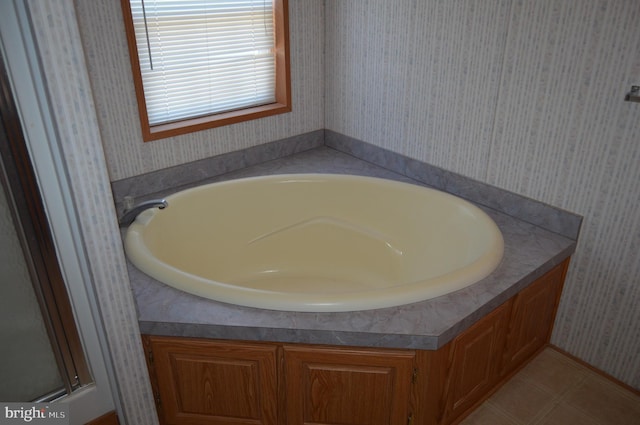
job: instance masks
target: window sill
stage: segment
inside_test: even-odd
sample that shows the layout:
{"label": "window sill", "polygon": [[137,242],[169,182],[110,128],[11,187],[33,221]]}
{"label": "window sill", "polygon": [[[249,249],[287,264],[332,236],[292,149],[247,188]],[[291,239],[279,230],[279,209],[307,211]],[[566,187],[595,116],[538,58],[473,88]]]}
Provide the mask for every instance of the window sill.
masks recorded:
{"label": "window sill", "polygon": [[170,123],[151,126],[143,129],[143,140],[146,142],[180,135],[242,122],[270,116],[290,112],[292,109],[290,104],[278,103],[274,103],[265,105],[196,118],[188,119]]}

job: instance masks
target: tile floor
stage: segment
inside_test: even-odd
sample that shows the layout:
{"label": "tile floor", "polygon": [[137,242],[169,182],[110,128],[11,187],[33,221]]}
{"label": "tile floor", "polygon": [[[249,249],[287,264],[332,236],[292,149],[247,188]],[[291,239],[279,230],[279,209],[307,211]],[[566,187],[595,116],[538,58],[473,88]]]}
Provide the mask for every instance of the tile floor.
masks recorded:
{"label": "tile floor", "polygon": [[640,425],[640,396],[616,384],[551,348],[547,348],[459,425]]}

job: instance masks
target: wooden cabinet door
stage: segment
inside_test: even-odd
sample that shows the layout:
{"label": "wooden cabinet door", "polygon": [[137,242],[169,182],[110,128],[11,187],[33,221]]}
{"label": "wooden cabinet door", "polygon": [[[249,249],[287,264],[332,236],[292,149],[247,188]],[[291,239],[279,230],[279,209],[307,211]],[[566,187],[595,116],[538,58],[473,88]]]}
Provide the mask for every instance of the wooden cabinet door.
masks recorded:
{"label": "wooden cabinet door", "polygon": [[506,345],[502,370],[503,375],[509,374],[529,359],[549,341],[562,288],[565,272],[568,265],[568,260],[554,268],[519,293],[514,299],[513,310]]}
{"label": "wooden cabinet door", "polygon": [[414,367],[415,352],[402,350],[366,349],[347,349],[324,347],[284,346],[286,386],[285,392],[287,425],[319,424],[362,425],[406,425],[410,419],[410,397]]}
{"label": "wooden cabinet door", "polygon": [[146,342],[152,353],[152,359],[149,364],[155,379],[154,385],[159,397],[158,410],[161,423],[169,425],[180,424],[190,425],[209,424],[228,425],[232,424],[277,425],[277,346],[268,344],[216,341],[196,339],[155,337],[146,337]]}
{"label": "wooden cabinet door", "polygon": [[445,402],[444,423],[450,423],[483,399],[498,381],[500,377],[500,364],[506,336],[506,331],[511,310],[511,302],[507,302],[465,331],[452,343],[451,352],[450,372],[445,387]]}

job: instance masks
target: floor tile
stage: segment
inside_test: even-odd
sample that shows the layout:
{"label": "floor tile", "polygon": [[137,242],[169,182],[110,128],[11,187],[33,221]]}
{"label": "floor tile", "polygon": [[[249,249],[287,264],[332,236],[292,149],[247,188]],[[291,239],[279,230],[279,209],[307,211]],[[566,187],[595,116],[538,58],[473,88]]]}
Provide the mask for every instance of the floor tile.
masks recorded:
{"label": "floor tile", "polygon": [[640,395],[617,384],[578,362],[551,348],[543,351],[474,412],[459,425],[640,425]]}
{"label": "floor tile", "polygon": [[548,348],[542,352],[517,375],[521,378],[540,387],[554,395],[560,395],[583,381],[588,374],[588,370],[555,350]]}
{"label": "floor tile", "polygon": [[493,407],[524,424],[528,424],[549,412],[554,406],[554,396],[542,390],[537,386],[530,383],[516,375],[487,401]]}
{"label": "floor tile", "polygon": [[553,408],[550,412],[539,421],[534,424],[536,425],[600,425],[600,424],[579,410],[567,405],[563,403],[560,403]]}
{"label": "floor tile", "polygon": [[567,393],[563,399],[567,404],[575,408],[604,425],[640,425],[640,397],[616,385],[610,381],[596,374],[592,373],[579,385]]}
{"label": "floor tile", "polygon": [[512,420],[499,411],[485,403],[477,409],[460,423],[460,425],[519,425],[518,422]]}

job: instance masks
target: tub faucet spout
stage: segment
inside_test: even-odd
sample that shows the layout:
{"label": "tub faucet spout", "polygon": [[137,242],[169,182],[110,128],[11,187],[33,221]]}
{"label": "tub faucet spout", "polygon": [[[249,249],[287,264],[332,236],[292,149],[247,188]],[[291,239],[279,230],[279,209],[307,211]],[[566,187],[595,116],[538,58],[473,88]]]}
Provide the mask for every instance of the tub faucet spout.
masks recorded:
{"label": "tub faucet spout", "polygon": [[147,209],[154,208],[165,209],[168,205],[167,201],[163,199],[156,199],[143,202],[129,209],[125,210],[122,216],[119,221],[119,225],[122,227],[126,227],[130,225],[140,213]]}

